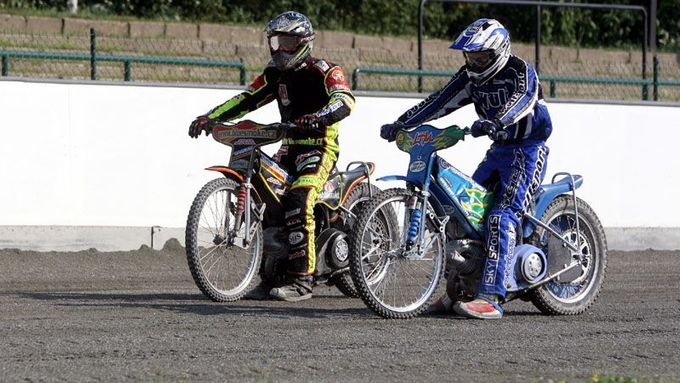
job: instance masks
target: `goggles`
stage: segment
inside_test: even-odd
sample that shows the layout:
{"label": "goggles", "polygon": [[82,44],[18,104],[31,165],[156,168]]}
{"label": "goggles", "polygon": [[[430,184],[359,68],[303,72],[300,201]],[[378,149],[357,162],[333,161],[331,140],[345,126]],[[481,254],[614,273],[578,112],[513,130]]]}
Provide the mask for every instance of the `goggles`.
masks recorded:
{"label": "goggles", "polygon": [[486,51],[468,52],[463,52],[467,65],[473,69],[482,69],[488,67],[492,62],[495,57],[495,53],[491,49]]}
{"label": "goggles", "polygon": [[274,35],[269,38],[269,46],[272,51],[294,52],[300,45],[304,40],[304,38],[299,36],[282,34]]}

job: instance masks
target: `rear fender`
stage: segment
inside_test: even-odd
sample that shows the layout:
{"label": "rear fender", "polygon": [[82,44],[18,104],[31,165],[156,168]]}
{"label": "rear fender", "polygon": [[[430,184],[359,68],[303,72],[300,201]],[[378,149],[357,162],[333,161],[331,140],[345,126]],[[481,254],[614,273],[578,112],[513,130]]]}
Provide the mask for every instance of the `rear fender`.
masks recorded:
{"label": "rear fender", "polygon": [[389,176],[384,176],[376,179],[379,181],[407,181],[407,177],[402,175],[387,175]]}
{"label": "rear fender", "polygon": [[[535,206],[534,217],[540,220],[547,208],[554,199],[560,195],[572,193],[583,184],[583,177],[580,175],[572,175],[564,173],[559,173],[554,176],[565,175],[569,175],[549,184],[542,185],[537,193],[535,200]],[[533,232],[536,226],[536,224],[526,218],[523,224],[523,237],[528,238]]]}

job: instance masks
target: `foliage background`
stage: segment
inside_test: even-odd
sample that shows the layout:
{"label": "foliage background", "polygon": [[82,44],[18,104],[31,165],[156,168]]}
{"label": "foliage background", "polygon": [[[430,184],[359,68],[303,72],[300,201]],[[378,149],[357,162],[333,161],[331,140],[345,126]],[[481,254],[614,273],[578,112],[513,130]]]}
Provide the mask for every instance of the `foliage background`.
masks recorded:
{"label": "foliage background", "polygon": [[[262,24],[284,10],[297,10],[309,16],[317,28],[329,30],[346,30],[361,33],[412,37],[416,35],[419,0],[187,0],[79,0],[81,16],[122,17],[184,21],[219,22],[250,24]],[[642,37],[644,25],[640,12],[610,10],[560,9],[544,7],[542,11],[542,41],[546,44],[591,47],[605,47],[612,48],[638,45]],[[452,40],[468,23],[479,17],[492,17],[511,27],[514,40],[529,42],[534,40],[535,7],[473,4],[427,3],[426,8],[425,31],[428,36]],[[661,51],[680,51],[680,0],[659,0],[659,7],[657,11],[658,45]],[[35,11],[56,13],[65,12],[67,0],[0,0],[0,10],[18,13]],[[597,0],[598,3],[617,4],[648,5],[649,0]]]}

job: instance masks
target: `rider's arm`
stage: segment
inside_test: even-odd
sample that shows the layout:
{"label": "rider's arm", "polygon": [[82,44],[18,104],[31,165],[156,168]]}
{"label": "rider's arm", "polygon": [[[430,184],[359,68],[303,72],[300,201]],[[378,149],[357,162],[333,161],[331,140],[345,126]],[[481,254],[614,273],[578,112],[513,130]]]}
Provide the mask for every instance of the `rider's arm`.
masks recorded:
{"label": "rider's arm", "polygon": [[330,66],[325,60],[320,60],[313,65],[324,74],[324,85],[329,98],[329,102],[313,114],[319,119],[320,126],[329,126],[347,117],[353,110],[355,103],[355,99],[341,67],[337,66]]}
{"label": "rider's arm", "polygon": [[445,116],[462,107],[472,102],[469,87],[470,81],[463,66],[451,79],[445,87],[430,95],[424,100],[404,113],[398,120],[408,125],[413,125],[422,123]]}
{"label": "rider's arm", "polygon": [[243,92],[235,96],[208,112],[207,116],[212,119],[217,119],[221,121],[228,121],[239,118],[250,112],[255,110],[274,100],[275,96],[272,90],[274,88],[268,83],[266,72],[255,79],[255,81]]}
{"label": "rider's arm", "polygon": [[[538,77],[533,67],[522,60],[518,59],[511,62],[510,73],[516,73],[515,81],[516,85],[515,91],[510,97],[504,106],[498,112],[495,119],[499,124],[501,128],[510,126],[515,124],[528,115],[532,111],[538,100],[540,95]],[[517,132],[508,132],[513,136]]]}

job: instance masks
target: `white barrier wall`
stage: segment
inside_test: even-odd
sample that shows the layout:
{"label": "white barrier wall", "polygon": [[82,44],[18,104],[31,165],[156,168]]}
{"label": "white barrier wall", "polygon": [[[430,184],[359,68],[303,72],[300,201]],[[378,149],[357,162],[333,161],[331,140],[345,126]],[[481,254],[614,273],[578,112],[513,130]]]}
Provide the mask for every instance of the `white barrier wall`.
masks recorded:
{"label": "white barrier wall", "polygon": [[[226,163],[228,148],[204,136],[194,141],[187,136],[187,128],[191,120],[239,91],[229,90],[119,85],[62,84],[0,81],[0,167],[4,185],[0,192],[0,225],[145,226],[183,227],[192,198],[203,183],[219,175],[203,170],[206,166]],[[680,107],[550,103],[555,130],[548,143],[551,150],[548,165],[548,177],[561,170],[584,175],[586,181],[578,193],[594,207],[606,227],[680,227],[680,205],[673,200],[680,187],[680,158],[676,153],[680,139]],[[408,156],[379,138],[379,125],[392,121],[420,99],[369,97],[358,97],[355,112],[342,123],[340,167],[354,160],[375,161],[378,165],[377,175],[404,174]],[[442,153],[445,158],[464,172],[472,173],[490,143],[487,138],[470,139]],[[475,120],[474,111],[469,107],[433,123],[440,128],[455,123],[465,127]],[[247,117],[260,122],[277,122],[278,112],[274,102]]]}

